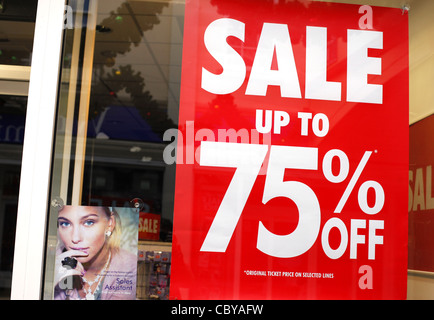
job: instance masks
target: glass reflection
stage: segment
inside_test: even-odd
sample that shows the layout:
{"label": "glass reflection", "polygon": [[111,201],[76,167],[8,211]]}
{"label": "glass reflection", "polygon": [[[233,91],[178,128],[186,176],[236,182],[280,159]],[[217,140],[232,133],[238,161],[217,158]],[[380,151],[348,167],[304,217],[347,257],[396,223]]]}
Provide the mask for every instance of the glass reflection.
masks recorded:
{"label": "glass reflection", "polygon": [[[73,10],[73,29],[65,29],[65,39],[53,167],[51,199],[61,199],[65,205],[76,205],[130,207],[133,199],[139,199],[142,205],[139,227],[139,254],[137,299],[167,299],[169,281],[151,282],[154,276],[168,276],[167,261],[162,262],[159,251],[167,257],[171,251],[175,166],[168,166],[163,160],[163,150],[169,142],[164,140],[164,133],[169,129],[177,128],[182,47],[182,35],[185,3],[168,1],[123,1],[119,0],[99,1],[71,0],[68,4]],[[50,208],[49,236],[44,297],[52,300],[53,259],[56,246],[56,209]]]}

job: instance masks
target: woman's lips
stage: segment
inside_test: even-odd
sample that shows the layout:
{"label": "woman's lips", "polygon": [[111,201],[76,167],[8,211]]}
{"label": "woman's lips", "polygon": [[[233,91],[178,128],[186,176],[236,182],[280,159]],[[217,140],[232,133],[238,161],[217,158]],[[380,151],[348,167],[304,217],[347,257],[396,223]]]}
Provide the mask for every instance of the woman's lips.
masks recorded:
{"label": "woman's lips", "polygon": [[81,251],[86,254],[88,254],[89,248],[77,248],[71,247],[70,249],[74,250]]}

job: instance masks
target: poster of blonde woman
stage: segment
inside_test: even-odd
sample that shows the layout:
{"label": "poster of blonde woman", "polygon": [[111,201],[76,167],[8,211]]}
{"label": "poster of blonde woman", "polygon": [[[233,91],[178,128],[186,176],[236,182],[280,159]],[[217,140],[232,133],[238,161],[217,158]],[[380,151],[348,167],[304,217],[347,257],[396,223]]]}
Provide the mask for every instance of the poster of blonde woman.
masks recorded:
{"label": "poster of blonde woman", "polygon": [[59,300],[132,300],[136,298],[137,258],[138,229],[139,213],[137,209],[129,208],[102,207],[93,206],[63,206],[58,212],[57,224],[58,230],[58,243],[56,251],[56,260],[54,286],[54,299]]}

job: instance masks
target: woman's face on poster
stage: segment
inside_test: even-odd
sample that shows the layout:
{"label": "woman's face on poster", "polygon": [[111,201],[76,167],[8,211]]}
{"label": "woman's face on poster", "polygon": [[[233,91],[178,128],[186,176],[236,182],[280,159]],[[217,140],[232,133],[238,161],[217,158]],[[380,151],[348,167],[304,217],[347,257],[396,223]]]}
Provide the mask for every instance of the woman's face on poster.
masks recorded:
{"label": "woman's face on poster", "polygon": [[105,242],[105,233],[107,230],[111,230],[112,218],[109,219],[102,209],[98,207],[76,206],[66,206],[59,212],[58,219],[58,229],[59,235],[67,250],[76,250],[84,252],[86,256],[76,258],[79,262],[84,263],[88,262],[96,256],[103,246]]}

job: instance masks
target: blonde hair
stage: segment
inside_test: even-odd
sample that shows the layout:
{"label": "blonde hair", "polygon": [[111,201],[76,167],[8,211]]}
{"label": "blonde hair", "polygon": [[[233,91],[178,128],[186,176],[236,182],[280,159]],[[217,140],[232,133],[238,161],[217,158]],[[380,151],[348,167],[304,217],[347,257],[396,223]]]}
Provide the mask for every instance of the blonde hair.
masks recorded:
{"label": "blonde hair", "polygon": [[111,211],[109,207],[100,207],[100,208],[104,213],[106,216],[108,220],[109,220],[113,214],[113,216],[115,220],[115,225],[110,236],[106,238],[106,242],[108,249],[114,252],[116,252],[119,250],[121,241],[122,227],[120,218],[118,213],[114,209],[112,210]]}

